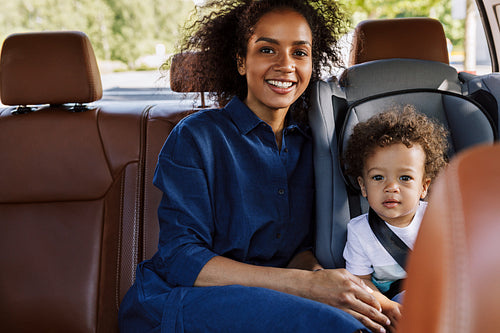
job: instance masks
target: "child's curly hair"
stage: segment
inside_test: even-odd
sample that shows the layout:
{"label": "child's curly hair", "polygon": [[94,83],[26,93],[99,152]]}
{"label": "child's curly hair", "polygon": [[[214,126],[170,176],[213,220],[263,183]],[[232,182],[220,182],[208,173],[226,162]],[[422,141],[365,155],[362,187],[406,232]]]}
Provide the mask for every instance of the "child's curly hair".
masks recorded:
{"label": "child's curly hair", "polygon": [[447,164],[448,132],[442,125],[437,122],[430,119],[425,115],[416,111],[414,107],[410,105],[406,105],[402,109],[396,107],[376,115],[364,122],[358,123],[354,128],[343,157],[343,160],[347,175],[356,178],[362,175],[365,162],[374,152],[376,147],[386,147],[398,143],[402,143],[409,148],[418,143],[423,149],[426,155],[425,166],[425,178],[434,179],[441,169]]}
{"label": "child's curly hair", "polygon": [[[248,41],[258,20],[267,13],[282,8],[286,8],[294,10],[303,15],[311,28],[313,39],[313,51],[312,55],[313,69],[311,81],[320,79],[323,66],[330,69],[334,66],[341,66],[342,62],[338,41],[340,37],[348,31],[349,24],[343,8],[334,0],[209,0],[207,4],[194,13],[197,18],[191,25],[185,27],[186,33],[180,47],[180,53],[201,52],[203,61],[188,64],[190,73],[195,73],[198,83],[215,97],[220,107],[226,105],[233,96],[237,96],[243,100],[247,94],[247,87],[246,78],[238,74],[237,65],[237,55],[245,56]],[[299,120],[304,121],[309,104],[310,84],[303,96],[296,101],[290,110],[297,110]]]}

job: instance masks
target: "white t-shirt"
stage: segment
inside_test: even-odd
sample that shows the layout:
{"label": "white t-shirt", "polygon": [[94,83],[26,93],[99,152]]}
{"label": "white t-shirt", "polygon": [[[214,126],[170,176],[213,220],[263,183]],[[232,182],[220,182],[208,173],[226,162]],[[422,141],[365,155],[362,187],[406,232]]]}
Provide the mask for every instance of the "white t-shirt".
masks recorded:
{"label": "white t-shirt", "polygon": [[[353,219],[348,223],[347,230],[347,242],[343,254],[346,261],[346,269],[354,275],[368,275],[372,274],[372,280],[379,290],[383,292],[388,290],[391,282],[405,278],[407,273],[392,257],[378,240],[371,229],[368,219],[368,214],[363,214]],[[421,201],[413,219],[408,226],[401,228],[395,227],[386,223],[386,225],[411,249],[413,248],[424,213],[427,206],[427,202]]]}

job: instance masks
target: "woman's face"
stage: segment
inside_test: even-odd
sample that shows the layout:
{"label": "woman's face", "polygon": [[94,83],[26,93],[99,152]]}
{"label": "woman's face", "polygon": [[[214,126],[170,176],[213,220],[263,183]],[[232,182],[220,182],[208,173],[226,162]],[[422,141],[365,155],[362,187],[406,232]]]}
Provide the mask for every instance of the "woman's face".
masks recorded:
{"label": "woman's face", "polygon": [[246,76],[248,91],[245,102],[259,117],[271,111],[282,110],[288,110],[289,106],[301,96],[309,84],[312,71],[312,32],[305,18],[300,14],[294,11],[286,9],[284,10],[274,11],[264,14],[254,27],[254,33],[249,39],[245,58],[240,59],[238,67],[239,73]]}

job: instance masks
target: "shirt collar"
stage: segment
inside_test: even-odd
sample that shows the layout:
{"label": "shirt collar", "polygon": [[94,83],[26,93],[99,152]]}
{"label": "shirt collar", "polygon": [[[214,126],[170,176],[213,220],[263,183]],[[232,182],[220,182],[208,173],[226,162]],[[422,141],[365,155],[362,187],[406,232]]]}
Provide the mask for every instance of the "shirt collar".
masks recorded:
{"label": "shirt collar", "polygon": [[227,104],[225,108],[229,113],[230,116],[242,134],[246,135],[253,129],[259,125],[265,122],[258,117],[237,97],[233,97],[231,101]]}
{"label": "shirt collar", "polygon": [[[260,124],[265,122],[258,117],[252,110],[237,97],[233,97],[229,103],[224,108],[229,112],[230,116],[242,134],[246,135]],[[311,135],[309,126],[300,124],[292,120],[291,119],[288,126],[284,129],[289,133],[297,130],[303,135],[308,138],[311,138]]]}

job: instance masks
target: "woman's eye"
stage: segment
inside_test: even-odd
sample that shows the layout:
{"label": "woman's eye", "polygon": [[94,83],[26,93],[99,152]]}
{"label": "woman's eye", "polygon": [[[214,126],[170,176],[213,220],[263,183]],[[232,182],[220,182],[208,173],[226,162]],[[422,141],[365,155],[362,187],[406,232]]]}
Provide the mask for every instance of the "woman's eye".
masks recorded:
{"label": "woman's eye", "polygon": [[274,53],[274,50],[270,48],[261,48],[260,51],[261,53],[270,54]]}
{"label": "woman's eye", "polygon": [[380,175],[376,175],[371,178],[376,181],[380,181],[384,179],[384,177]]}
{"label": "woman's eye", "polygon": [[302,50],[298,50],[294,52],[294,55],[301,57],[302,57],[308,56],[308,53]]}

